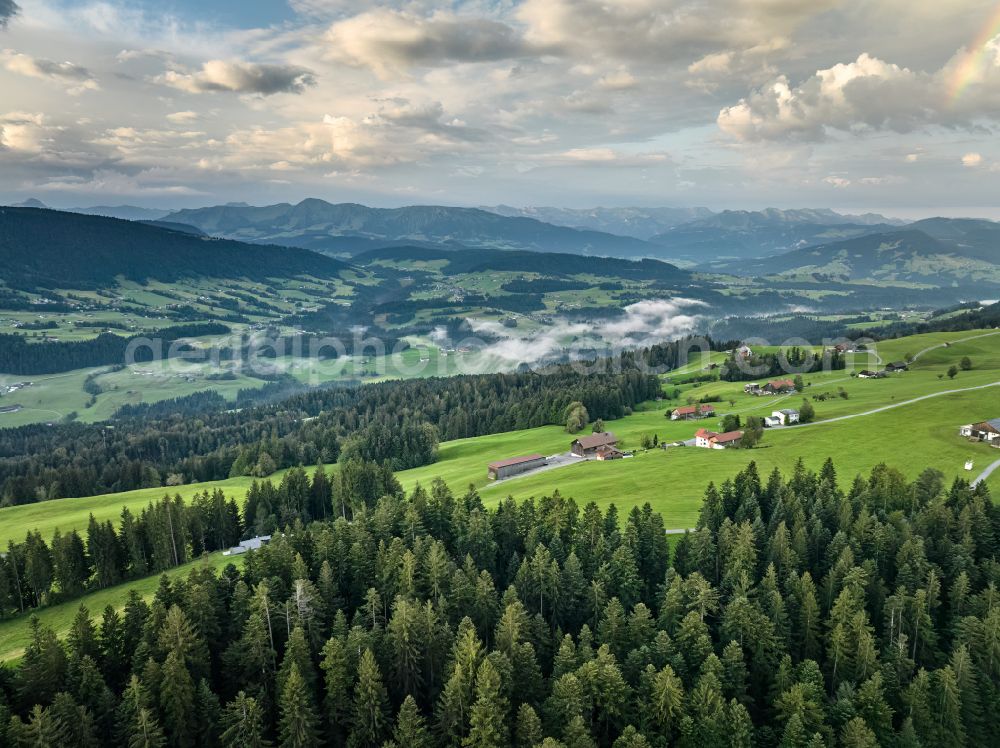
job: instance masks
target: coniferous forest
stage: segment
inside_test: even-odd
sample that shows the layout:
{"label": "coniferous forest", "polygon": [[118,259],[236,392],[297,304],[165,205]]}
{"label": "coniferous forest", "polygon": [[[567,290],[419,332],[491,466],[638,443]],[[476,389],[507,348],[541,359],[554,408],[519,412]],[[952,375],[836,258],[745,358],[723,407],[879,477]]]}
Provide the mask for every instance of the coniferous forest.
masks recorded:
{"label": "coniferous forest", "polygon": [[[800,466],[790,475],[759,476],[753,463],[733,479],[707,489],[697,528],[670,546],[661,517],[646,506],[625,516],[558,496],[486,509],[475,491],[457,495],[441,482],[406,495],[387,472],[340,488],[357,493],[335,501],[335,489],[321,486],[325,520],[303,509],[265,547],[222,571],[195,570],[185,580],[162,579],[152,603],[133,595],[121,610],[80,611],[64,642],[37,624],[20,664],[0,671],[0,744],[16,746],[545,746],[551,748],[670,746],[951,746],[995,744],[1000,718],[1000,566],[996,559],[1000,515],[985,491],[928,470],[912,483],[885,465],[840,490],[832,462],[815,475]],[[274,514],[259,488],[248,517]],[[198,549],[193,536],[185,536],[185,553]]]}

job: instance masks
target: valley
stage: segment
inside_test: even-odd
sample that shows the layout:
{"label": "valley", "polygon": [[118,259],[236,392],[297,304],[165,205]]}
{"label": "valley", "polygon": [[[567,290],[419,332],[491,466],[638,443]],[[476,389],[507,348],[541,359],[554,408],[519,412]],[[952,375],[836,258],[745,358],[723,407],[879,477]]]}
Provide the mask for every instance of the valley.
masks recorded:
{"label": "valley", "polygon": [[[588,462],[492,485],[486,475],[486,464],[492,460],[538,452],[545,455],[566,451],[573,436],[557,425],[442,442],[435,463],[396,473],[406,492],[440,477],[458,493],[474,485],[489,506],[510,495],[519,500],[549,495],[556,490],[582,504],[593,501],[603,508],[614,502],[623,516],[634,506],[650,503],[671,530],[692,527],[708,482],[720,484],[753,460],[763,476],[776,467],[787,474],[800,459],[808,470],[818,470],[828,456],[835,453],[843,488],[881,461],[901,469],[913,480],[927,466],[941,471],[947,478],[974,478],[963,466],[968,458],[982,469],[1000,454],[985,444],[970,444],[956,435],[961,424],[998,417],[1000,391],[989,388],[1000,380],[1000,332],[983,331],[918,335],[880,343],[877,355],[888,362],[927,350],[908,371],[879,380],[861,379],[844,370],[804,375],[804,393],[760,398],[743,393],[743,382],[708,382],[677,386],[678,398],[645,403],[635,413],[605,424],[619,439],[621,448],[637,451],[634,458],[609,462]],[[49,537],[56,530],[83,529],[91,513],[100,521],[117,519],[123,506],[136,512],[168,493],[188,499],[201,492],[219,489],[241,502],[254,478],[245,476],[226,480],[109,494],[95,497],[62,499],[0,509],[0,547],[34,529]],[[763,416],[780,407],[797,407],[804,397],[814,400],[822,392],[835,396],[816,404],[816,422],[808,426],[766,430],[759,446],[751,450],[705,450],[692,447],[642,450],[641,437],[656,435],[660,444],[689,439],[698,427],[716,428],[722,415]],[[700,421],[670,421],[669,410],[686,404],[689,398],[705,399],[716,406],[719,418]],[[975,366],[950,380],[945,372],[967,355]],[[701,362],[663,377],[667,394],[676,389],[669,380],[701,369]],[[1000,472],[986,479],[994,496],[1000,497]],[[861,370],[869,359],[859,354],[853,366]],[[886,439],[886,433],[908,433],[906,439]],[[712,354],[705,361],[725,360],[724,354]],[[284,473],[278,471],[270,479],[278,482]],[[846,420],[823,421],[868,413]],[[932,396],[909,405],[901,403]]]}

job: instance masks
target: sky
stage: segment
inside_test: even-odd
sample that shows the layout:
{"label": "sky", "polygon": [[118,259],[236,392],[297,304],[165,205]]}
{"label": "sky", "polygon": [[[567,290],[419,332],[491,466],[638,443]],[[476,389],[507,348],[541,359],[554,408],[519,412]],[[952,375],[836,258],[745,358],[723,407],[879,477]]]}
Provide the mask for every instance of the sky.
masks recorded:
{"label": "sky", "polygon": [[0,0],[0,203],[34,197],[58,208],[112,203],[175,208],[233,202],[264,204],[314,197],[382,206],[413,204],[602,206],[819,207],[900,215],[980,215],[1000,219],[1000,3],[984,0],[491,0],[374,3],[349,0],[76,0]]}

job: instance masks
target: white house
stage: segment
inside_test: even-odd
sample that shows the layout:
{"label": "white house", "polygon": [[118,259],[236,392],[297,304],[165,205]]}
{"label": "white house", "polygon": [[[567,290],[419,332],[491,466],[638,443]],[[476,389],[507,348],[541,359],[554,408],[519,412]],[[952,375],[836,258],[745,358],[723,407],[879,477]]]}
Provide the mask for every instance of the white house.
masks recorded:
{"label": "white house", "polygon": [[960,428],[960,436],[989,443],[995,446],[1000,446],[1000,418],[994,418],[986,421],[965,425]]}
{"label": "white house", "polygon": [[713,432],[706,429],[699,429],[695,435],[695,447],[714,449],[724,449],[737,445],[742,437],[743,431],[734,431],[722,433]]}
{"label": "white house", "polygon": [[799,411],[794,409],[780,409],[772,412],[771,417],[777,419],[780,425],[788,425],[798,423],[800,418]]}
{"label": "white house", "polygon": [[764,426],[769,428],[783,425],[781,419],[773,415],[771,416],[766,416],[763,418]]}

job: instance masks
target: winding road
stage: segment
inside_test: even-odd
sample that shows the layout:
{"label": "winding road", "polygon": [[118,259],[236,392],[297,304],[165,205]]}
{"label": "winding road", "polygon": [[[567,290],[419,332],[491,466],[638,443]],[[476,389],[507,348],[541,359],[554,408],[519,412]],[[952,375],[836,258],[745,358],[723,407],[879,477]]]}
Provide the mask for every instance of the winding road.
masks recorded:
{"label": "winding road", "polygon": [[996,470],[1000,467],[1000,459],[998,459],[985,468],[970,484],[973,489],[980,483],[984,481]]}
{"label": "winding road", "polygon": [[911,362],[915,362],[923,355],[931,351],[939,348],[948,347],[955,344],[972,340],[996,335],[1000,334],[1000,329],[990,332],[971,336],[964,338],[933,345],[921,350],[912,357]]}
{"label": "winding road", "polygon": [[868,410],[863,412],[844,415],[810,423],[778,427],[772,427],[776,430],[804,428],[817,426],[871,415],[930,399],[951,394],[955,394],[1000,386],[1000,381],[963,388],[950,389],[924,395],[918,397]]}

